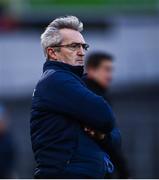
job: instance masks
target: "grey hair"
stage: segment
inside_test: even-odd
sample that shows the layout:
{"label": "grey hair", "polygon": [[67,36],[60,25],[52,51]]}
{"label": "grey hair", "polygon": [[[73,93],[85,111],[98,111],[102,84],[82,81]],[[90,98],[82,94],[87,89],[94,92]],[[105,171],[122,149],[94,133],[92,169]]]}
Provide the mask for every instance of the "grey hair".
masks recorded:
{"label": "grey hair", "polygon": [[77,17],[73,16],[63,16],[65,17],[61,17],[57,18],[50,23],[46,28],[46,29],[41,35],[41,44],[45,55],[47,58],[47,47],[52,46],[59,45],[62,41],[62,37],[60,33],[59,32],[60,29],[66,28],[75,30],[81,32],[83,29],[83,24]]}

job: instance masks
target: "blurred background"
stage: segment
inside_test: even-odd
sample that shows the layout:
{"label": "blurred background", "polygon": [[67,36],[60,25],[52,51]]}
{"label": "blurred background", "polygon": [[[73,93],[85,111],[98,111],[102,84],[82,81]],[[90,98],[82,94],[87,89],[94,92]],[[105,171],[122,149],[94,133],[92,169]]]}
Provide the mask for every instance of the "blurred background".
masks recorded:
{"label": "blurred background", "polygon": [[153,0],[66,0],[0,0],[0,130],[5,138],[0,138],[0,159],[1,157],[0,167],[6,167],[11,173],[13,178],[32,178],[35,165],[30,142],[30,133],[29,124],[31,100],[32,93],[35,85],[42,73],[42,66],[45,61],[40,43],[40,35],[48,23],[58,16],[69,15],[75,15],[83,21],[84,25],[83,35],[90,46],[89,53],[95,50],[102,50],[113,54],[115,58],[114,67],[115,65],[114,80],[111,89],[111,94],[113,105],[118,121],[119,126],[122,132],[124,153],[126,157],[132,178],[159,178],[159,80],[159,0]]}

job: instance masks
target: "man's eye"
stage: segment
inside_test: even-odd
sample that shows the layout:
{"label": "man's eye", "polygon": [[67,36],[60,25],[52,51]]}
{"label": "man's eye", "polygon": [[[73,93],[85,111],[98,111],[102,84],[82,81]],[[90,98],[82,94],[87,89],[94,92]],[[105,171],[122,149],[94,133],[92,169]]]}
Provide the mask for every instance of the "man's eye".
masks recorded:
{"label": "man's eye", "polygon": [[73,48],[75,48],[79,46],[77,44],[73,44],[69,46]]}

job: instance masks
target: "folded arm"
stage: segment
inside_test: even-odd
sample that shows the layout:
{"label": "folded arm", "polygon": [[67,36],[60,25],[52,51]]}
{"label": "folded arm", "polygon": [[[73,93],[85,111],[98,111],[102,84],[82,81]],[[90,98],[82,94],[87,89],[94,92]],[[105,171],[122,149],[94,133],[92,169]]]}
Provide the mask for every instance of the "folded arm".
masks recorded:
{"label": "folded arm", "polygon": [[85,125],[98,130],[105,133],[106,132],[110,132],[112,129],[114,125],[115,118],[110,106],[107,103],[102,97],[96,95],[86,88],[78,78],[74,77],[71,73],[65,72],[60,71],[60,72],[57,71],[42,82],[40,84],[38,89],[42,92],[39,94],[42,94],[43,102],[50,110],[54,110],[58,113],[65,114],[71,116],[76,120]]}

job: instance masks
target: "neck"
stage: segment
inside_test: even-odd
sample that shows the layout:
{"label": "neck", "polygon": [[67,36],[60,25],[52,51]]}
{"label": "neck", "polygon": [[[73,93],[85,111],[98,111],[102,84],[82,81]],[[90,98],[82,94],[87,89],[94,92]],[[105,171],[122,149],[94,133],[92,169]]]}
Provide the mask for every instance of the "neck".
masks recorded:
{"label": "neck", "polygon": [[83,79],[89,89],[95,92],[96,94],[100,95],[104,95],[107,90],[107,88],[102,86],[101,84],[94,79],[89,77],[90,76],[86,75],[83,77]]}
{"label": "neck", "polygon": [[79,66],[75,66],[68,64],[64,62],[58,61],[59,60],[48,59],[45,64],[44,67],[44,71],[47,69],[53,68],[58,67],[56,68],[64,69],[70,71],[75,74],[81,77],[83,75],[84,67],[80,65]]}

